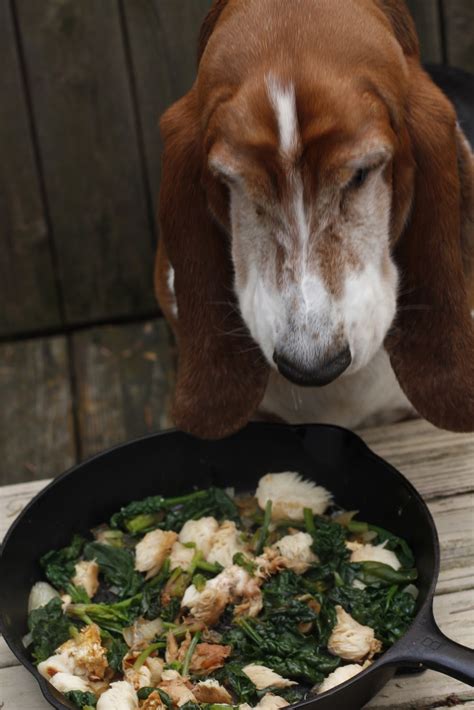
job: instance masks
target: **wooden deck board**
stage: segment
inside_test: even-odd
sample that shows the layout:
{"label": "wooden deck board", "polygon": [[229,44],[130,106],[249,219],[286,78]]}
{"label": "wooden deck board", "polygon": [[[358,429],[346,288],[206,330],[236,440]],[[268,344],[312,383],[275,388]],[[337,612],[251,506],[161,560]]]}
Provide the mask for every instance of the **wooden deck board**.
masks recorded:
{"label": "wooden deck board", "polygon": [[66,341],[64,337],[55,337],[0,345],[0,389],[2,405],[0,409],[0,485],[54,476],[75,462],[75,449],[71,409],[72,405],[70,387]]}
{"label": "wooden deck board", "polygon": [[39,140],[42,164],[60,276],[66,322],[73,323],[130,315],[149,314],[157,310],[152,288],[153,242],[150,211],[145,198],[144,170],[139,149],[134,109],[117,0],[63,0],[15,0],[25,55],[26,68],[31,89],[34,119]]}
{"label": "wooden deck board", "polygon": [[60,325],[60,316],[53,262],[31,131],[30,122],[11,10],[11,3],[1,2],[0,7],[0,45],[2,53],[2,68],[0,72],[0,96],[2,100],[0,115],[0,235],[1,247],[0,270],[0,333],[4,335]]}
{"label": "wooden deck board", "polygon": [[172,426],[168,415],[170,394],[174,373],[172,348],[167,327],[163,319],[142,324],[104,327],[83,331],[74,335],[73,342],[75,375],[77,384],[81,455],[85,457],[119,442]]}

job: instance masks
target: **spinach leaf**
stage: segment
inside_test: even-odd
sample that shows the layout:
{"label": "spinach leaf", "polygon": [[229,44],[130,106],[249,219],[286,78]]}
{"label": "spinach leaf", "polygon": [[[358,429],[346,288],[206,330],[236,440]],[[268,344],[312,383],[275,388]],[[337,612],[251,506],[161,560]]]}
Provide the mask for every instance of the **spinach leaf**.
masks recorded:
{"label": "spinach leaf", "polygon": [[74,575],[75,571],[75,563],[79,560],[84,545],[86,541],[83,537],[75,534],[70,545],[58,550],[54,550],[47,553],[40,560],[41,565],[49,582],[58,589],[64,589]]}
{"label": "spinach leaf", "polygon": [[221,488],[211,487],[206,490],[198,490],[184,496],[169,498],[164,498],[160,496],[152,496],[139,501],[135,501],[122,508],[119,512],[113,515],[110,522],[111,528],[119,528],[134,533],[142,533],[157,527],[163,529],[179,531],[187,520],[196,519],[205,516],[213,516],[220,520],[225,519],[239,521],[238,509],[232,500]]}
{"label": "spinach leaf", "polygon": [[150,687],[141,687],[137,692],[137,696],[139,700],[146,700],[153,692],[157,692],[160,697],[162,702],[168,709],[172,707],[173,704],[169,695],[165,691],[160,688]]}
{"label": "spinach leaf", "polygon": [[236,696],[239,703],[246,703],[253,705],[257,698],[255,685],[250,679],[242,670],[241,666],[237,662],[230,661],[222,668],[217,671],[215,675],[218,680],[232,691]]}
{"label": "spinach leaf", "polygon": [[122,664],[123,658],[130,649],[123,639],[114,637],[108,645],[107,652],[107,658],[109,666],[117,673],[122,673]]}
{"label": "spinach leaf", "polygon": [[90,692],[76,691],[70,691],[65,693],[65,696],[78,707],[82,709],[86,706],[96,707],[97,701],[96,695]]}
{"label": "spinach leaf", "polygon": [[29,614],[28,621],[28,626],[32,636],[33,657],[36,664],[44,660],[52,655],[60,645],[69,639],[71,623],[63,613],[62,608],[62,600],[59,598],[54,598],[49,601],[47,605],[34,610]]}
{"label": "spinach leaf", "polygon": [[385,648],[389,647],[399,639],[408,629],[411,624],[415,614],[416,603],[414,597],[395,586],[379,588],[369,587],[363,590],[347,587],[341,587],[335,588],[328,593],[332,602],[339,604],[361,624],[370,626],[374,629],[376,637],[381,640]]}
{"label": "spinach leaf", "polygon": [[312,550],[318,556],[321,565],[326,565],[330,570],[335,570],[350,557],[350,552],[346,546],[347,533],[344,527],[320,515],[313,515],[311,509],[305,509],[304,513],[307,532],[312,535],[313,539]]}
{"label": "spinach leaf", "polygon": [[85,559],[90,560],[95,559],[99,566],[100,571],[107,583],[111,585],[111,589],[121,598],[125,598],[133,596],[140,591],[143,585],[143,578],[134,568],[134,556],[128,549],[114,547],[96,542],[91,542],[86,545],[84,549],[84,555]]}
{"label": "spinach leaf", "polygon": [[142,612],[146,619],[152,620],[161,616],[162,608],[162,601],[161,597],[164,586],[168,580],[170,575],[169,568],[169,560],[166,560],[158,574],[146,582],[143,588],[142,605]]}

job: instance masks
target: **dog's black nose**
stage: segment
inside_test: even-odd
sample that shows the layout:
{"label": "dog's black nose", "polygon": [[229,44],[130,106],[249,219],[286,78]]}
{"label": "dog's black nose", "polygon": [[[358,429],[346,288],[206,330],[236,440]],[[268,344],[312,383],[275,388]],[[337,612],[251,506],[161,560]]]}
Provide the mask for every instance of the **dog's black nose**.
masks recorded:
{"label": "dog's black nose", "polygon": [[316,363],[308,367],[289,359],[284,353],[276,350],[273,355],[273,359],[277,366],[280,373],[287,379],[295,384],[302,386],[323,386],[328,384],[334,380],[348,368],[352,359],[350,349],[348,345],[335,356],[330,356],[326,359]]}

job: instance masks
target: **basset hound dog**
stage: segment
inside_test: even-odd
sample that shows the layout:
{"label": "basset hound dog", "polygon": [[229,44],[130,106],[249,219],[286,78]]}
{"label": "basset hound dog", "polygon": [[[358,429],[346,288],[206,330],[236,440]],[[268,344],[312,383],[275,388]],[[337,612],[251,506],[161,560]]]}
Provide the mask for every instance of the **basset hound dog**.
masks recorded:
{"label": "basset hound dog", "polygon": [[393,421],[416,413],[440,427],[456,431],[474,431],[474,331],[471,315],[474,299],[473,156],[451,103],[421,66],[416,30],[403,1],[399,0],[215,0],[200,30],[198,76],[190,91],[166,111],[160,122],[164,146],[159,213],[161,231],[155,274],[157,299],[177,338],[178,366],[173,415],[177,426],[202,438],[218,438],[233,433],[252,418],[271,417],[290,422],[330,422],[351,427]]}

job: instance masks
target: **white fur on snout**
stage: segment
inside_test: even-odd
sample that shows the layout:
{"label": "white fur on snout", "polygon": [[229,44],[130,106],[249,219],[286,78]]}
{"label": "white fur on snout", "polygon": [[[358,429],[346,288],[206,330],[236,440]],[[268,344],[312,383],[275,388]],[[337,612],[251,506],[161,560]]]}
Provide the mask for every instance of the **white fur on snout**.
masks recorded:
{"label": "white fur on snout", "polygon": [[395,267],[390,263],[388,276],[382,276],[382,270],[377,268],[373,263],[368,263],[362,271],[351,273],[345,282],[344,293],[341,304],[346,334],[352,354],[352,363],[344,374],[348,375],[358,370],[368,364],[380,347],[396,313],[396,297],[397,275]]}

